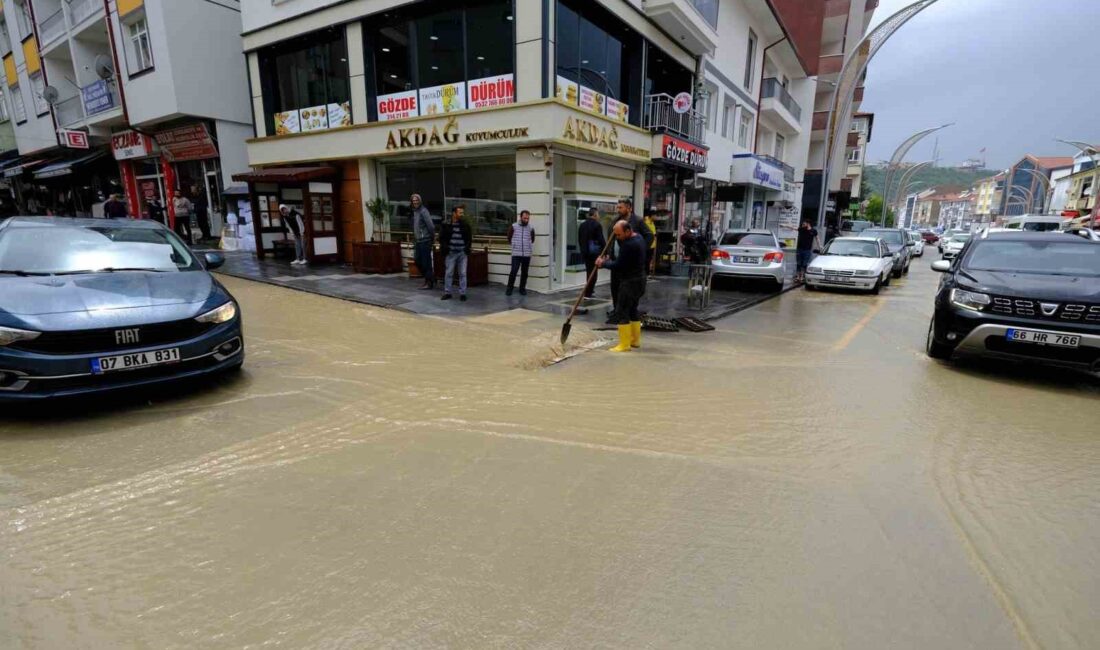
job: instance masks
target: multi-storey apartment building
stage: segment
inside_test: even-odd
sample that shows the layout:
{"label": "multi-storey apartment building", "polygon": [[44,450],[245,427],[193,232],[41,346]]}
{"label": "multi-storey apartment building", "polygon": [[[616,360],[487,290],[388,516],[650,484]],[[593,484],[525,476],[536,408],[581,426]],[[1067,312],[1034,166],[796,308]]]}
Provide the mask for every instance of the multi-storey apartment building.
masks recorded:
{"label": "multi-storey apartment building", "polygon": [[[816,222],[821,192],[821,170],[824,166],[826,133],[830,106],[843,64],[851,57],[858,57],[856,63],[867,58],[869,51],[859,46],[867,32],[879,0],[826,0],[822,32],[821,54],[814,105],[813,128],[802,204],[804,215]],[[833,220],[849,204],[853,190],[853,181],[846,176],[847,160],[844,146],[840,146],[836,158],[830,161],[829,184],[827,195],[827,217]],[[850,114],[836,116],[838,134],[850,134],[850,125],[853,115],[859,112],[864,97],[864,88],[862,80],[855,90]]]}
{"label": "multi-storey apartment building", "polygon": [[[378,238],[407,243],[411,235],[409,196],[418,192],[437,221],[461,204],[474,226],[475,249],[484,252],[490,279],[507,273],[509,253],[502,236],[519,211],[529,210],[536,233],[530,287],[543,292],[582,284],[584,263],[577,245],[577,219],[595,209],[609,222],[617,198],[632,198],[636,212],[653,216],[658,228],[658,269],[678,259],[679,236],[695,217],[715,231],[732,224],[770,226],[796,201],[812,118],[799,103],[811,104],[821,12],[798,13],[807,3],[754,0],[628,0],[517,2],[510,0],[415,1],[245,0],[242,7],[256,137],[248,141],[249,162],[259,170],[237,177],[251,186],[259,255],[272,252],[283,235],[277,206],[284,202],[306,213],[312,260],[351,260],[355,242]],[[389,209],[376,220],[365,204],[378,197],[388,199]]]}
{"label": "multi-storey apartment building", "polygon": [[[999,214],[1003,216],[1016,216],[1026,214],[1042,214],[1049,205],[1049,189],[1055,180],[1070,173],[1074,165],[1074,157],[1036,156],[1028,154],[1006,171],[1005,183],[998,206]],[[1035,174],[1043,176],[1047,181],[1040,180]]]}
{"label": "multi-storey apartment building", "polygon": [[[223,189],[232,174],[248,169],[243,140],[252,133],[245,64],[241,49],[240,9],[237,0],[194,2],[155,0],[3,0],[5,20],[0,24],[6,80],[5,102],[15,121],[15,134],[21,158],[5,166],[2,173],[17,183],[24,210],[35,207],[73,214],[91,213],[106,193],[119,192],[127,196],[133,214],[147,213],[152,200],[171,210],[170,194],[177,189],[217,211]],[[82,133],[74,139],[66,131]]]}
{"label": "multi-storey apartment building", "polygon": [[847,186],[851,188],[850,193],[851,205],[857,206],[862,198],[862,188],[863,178],[866,161],[867,147],[871,140],[873,130],[874,114],[861,112],[855,114],[852,119],[846,143],[846,151],[847,165],[845,178],[848,182]]}

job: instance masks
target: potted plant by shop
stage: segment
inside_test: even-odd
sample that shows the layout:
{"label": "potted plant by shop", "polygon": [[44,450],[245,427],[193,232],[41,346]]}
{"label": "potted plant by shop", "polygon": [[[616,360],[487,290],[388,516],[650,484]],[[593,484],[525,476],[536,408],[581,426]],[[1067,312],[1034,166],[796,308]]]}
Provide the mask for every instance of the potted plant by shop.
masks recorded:
{"label": "potted plant by shop", "polygon": [[402,271],[401,254],[401,248],[399,243],[386,241],[386,233],[384,229],[393,206],[383,197],[376,197],[366,202],[365,207],[371,218],[373,227],[370,242],[360,242],[355,246],[354,265],[356,271],[364,273],[395,273]]}

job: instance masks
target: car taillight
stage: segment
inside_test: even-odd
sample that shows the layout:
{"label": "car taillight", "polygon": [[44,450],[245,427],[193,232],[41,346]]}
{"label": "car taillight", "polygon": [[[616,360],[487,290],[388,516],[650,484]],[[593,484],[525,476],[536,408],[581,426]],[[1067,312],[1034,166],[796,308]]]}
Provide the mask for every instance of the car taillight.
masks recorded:
{"label": "car taillight", "polygon": [[711,253],[712,259],[729,259],[730,257],[729,253],[723,250],[715,249]]}
{"label": "car taillight", "polygon": [[784,258],[784,254],[781,252],[770,252],[765,255],[763,259],[765,263],[779,263],[783,262]]}

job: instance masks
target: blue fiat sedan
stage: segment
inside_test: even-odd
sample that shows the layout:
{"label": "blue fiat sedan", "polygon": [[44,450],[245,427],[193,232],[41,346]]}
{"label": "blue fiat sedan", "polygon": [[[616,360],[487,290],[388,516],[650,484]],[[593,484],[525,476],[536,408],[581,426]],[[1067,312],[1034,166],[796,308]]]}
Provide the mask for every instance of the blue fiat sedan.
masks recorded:
{"label": "blue fiat sedan", "polygon": [[0,402],[26,401],[123,389],[238,369],[244,361],[241,317],[235,299],[207,271],[225,263],[220,253],[207,253],[200,257],[164,226],[152,221],[15,217],[0,223]]}

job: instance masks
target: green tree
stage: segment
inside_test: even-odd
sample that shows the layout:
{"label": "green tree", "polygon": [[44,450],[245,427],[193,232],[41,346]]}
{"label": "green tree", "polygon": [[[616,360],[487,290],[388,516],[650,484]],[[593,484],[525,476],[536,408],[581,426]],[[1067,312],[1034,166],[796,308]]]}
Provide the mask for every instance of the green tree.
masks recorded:
{"label": "green tree", "polygon": [[[877,194],[872,194],[868,200],[865,212],[867,220],[879,225],[882,221],[883,200],[881,195]],[[888,227],[893,227],[895,223],[895,215],[893,209],[887,208],[885,225]]]}

